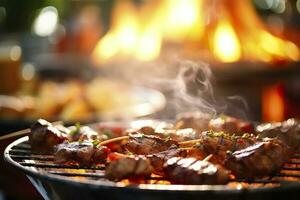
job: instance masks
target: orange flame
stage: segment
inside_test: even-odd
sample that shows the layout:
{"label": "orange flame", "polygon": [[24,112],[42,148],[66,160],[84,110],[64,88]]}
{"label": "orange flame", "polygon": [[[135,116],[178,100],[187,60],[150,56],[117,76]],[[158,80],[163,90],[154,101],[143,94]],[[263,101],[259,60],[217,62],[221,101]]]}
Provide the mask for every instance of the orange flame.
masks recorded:
{"label": "orange flame", "polygon": [[229,23],[225,21],[220,21],[215,31],[213,42],[213,50],[215,57],[219,60],[223,62],[234,62],[240,60],[241,56],[241,49],[239,41],[235,32],[232,27]]}
{"label": "orange flame", "polygon": [[[111,28],[99,41],[95,47],[92,57],[96,64],[122,58],[132,58],[143,61],[149,61],[157,59],[160,55],[163,42],[171,42],[179,44],[192,43],[210,50],[212,56],[222,62],[235,62],[242,59],[249,60],[257,60],[267,62],[273,61],[278,59],[295,61],[300,59],[300,52],[298,47],[293,43],[275,36],[268,32],[258,18],[250,1],[238,1],[224,0],[218,1],[217,11],[221,13],[213,13],[217,16],[212,16],[208,13],[213,3],[207,0],[156,0],[146,1],[139,6],[135,5],[134,1],[126,0],[117,0],[113,12]],[[210,16],[210,25],[205,25],[207,20],[204,16]]]}
{"label": "orange flame", "polygon": [[262,100],[262,104],[263,120],[266,121],[283,121],[284,119],[284,110],[285,112],[284,100],[280,85],[277,85],[264,89],[263,94]]}

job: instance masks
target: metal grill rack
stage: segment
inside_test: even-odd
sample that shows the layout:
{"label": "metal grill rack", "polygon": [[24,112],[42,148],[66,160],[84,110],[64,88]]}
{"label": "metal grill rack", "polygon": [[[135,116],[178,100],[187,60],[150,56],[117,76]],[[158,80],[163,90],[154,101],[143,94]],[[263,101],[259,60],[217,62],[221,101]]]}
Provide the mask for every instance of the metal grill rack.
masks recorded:
{"label": "metal grill rack", "polygon": [[[98,183],[99,179],[108,182],[105,178],[104,173],[105,166],[102,165],[89,167],[85,166],[71,165],[63,165],[54,163],[53,159],[53,155],[39,152],[32,151],[28,142],[28,137],[23,137],[13,143],[7,148],[5,152],[5,156],[8,161],[9,162],[17,164],[17,166],[29,171],[42,174],[47,174],[60,176],[67,177],[76,182],[81,181],[87,181],[90,183]],[[279,187],[289,183],[298,182],[300,183],[300,153],[296,153],[288,162],[284,164],[281,171],[279,173],[272,177],[262,179],[246,180],[242,180],[234,179],[230,181],[230,183],[225,186],[231,189],[239,189],[242,187],[252,188],[263,187]],[[167,181],[158,177],[153,177],[148,180],[144,181],[146,185],[160,184]]]}

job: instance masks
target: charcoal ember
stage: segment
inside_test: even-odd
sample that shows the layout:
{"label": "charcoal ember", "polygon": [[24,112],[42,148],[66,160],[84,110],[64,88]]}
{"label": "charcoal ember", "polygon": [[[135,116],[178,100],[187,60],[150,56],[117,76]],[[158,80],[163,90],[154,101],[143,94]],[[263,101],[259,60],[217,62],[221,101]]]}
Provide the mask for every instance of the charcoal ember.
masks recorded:
{"label": "charcoal ember", "polygon": [[62,125],[54,126],[49,122],[43,119],[39,119],[36,123],[32,125],[31,130],[29,137],[29,142],[32,148],[32,149],[36,150],[45,151],[53,151],[53,147],[56,145],[68,140],[68,138],[69,130],[63,126]]}
{"label": "charcoal ember", "polygon": [[204,184],[208,185],[217,184],[226,184],[229,180],[229,173],[226,169],[219,165],[213,164],[207,161],[201,160],[194,158],[188,158],[174,157],[166,161],[164,165],[164,171],[166,176],[172,183],[179,184],[195,184],[199,185]]}
{"label": "charcoal ember", "polygon": [[109,163],[105,171],[105,176],[110,180],[114,181],[118,181],[124,179],[143,179],[149,177],[153,171],[153,169],[151,165],[149,160],[144,157],[122,157]]}

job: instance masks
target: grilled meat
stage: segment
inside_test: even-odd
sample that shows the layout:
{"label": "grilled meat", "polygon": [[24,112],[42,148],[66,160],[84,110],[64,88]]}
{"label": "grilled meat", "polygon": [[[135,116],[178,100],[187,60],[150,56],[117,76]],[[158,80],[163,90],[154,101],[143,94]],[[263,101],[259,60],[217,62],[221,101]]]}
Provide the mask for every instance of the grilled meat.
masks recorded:
{"label": "grilled meat", "polygon": [[73,162],[77,163],[81,165],[90,165],[98,163],[105,163],[107,156],[110,151],[107,147],[103,146],[95,146],[92,142],[86,141],[82,141],[84,142],[79,142],[63,143],[56,146],[56,150],[54,156],[54,161],[57,163],[73,163]]}
{"label": "grilled meat", "polygon": [[124,145],[125,149],[126,149],[130,152],[139,155],[147,155],[156,153],[168,150],[171,146],[178,147],[178,143],[176,141],[169,139],[161,139],[160,137],[152,135],[146,135],[139,133],[134,133],[136,134],[131,134],[130,133],[128,142]]}
{"label": "grilled meat", "polygon": [[159,135],[164,138],[169,138],[177,142],[181,142],[191,140],[200,138],[199,137],[199,135],[194,129],[190,128],[184,128],[186,129],[169,130],[165,130],[162,132],[158,132]]}
{"label": "grilled meat", "polygon": [[256,132],[262,137],[277,138],[282,141],[293,149],[298,149],[300,146],[300,124],[298,120],[294,119],[289,119],[283,122],[265,123],[260,125],[256,127]]}
{"label": "grilled meat", "polygon": [[31,127],[31,132],[29,136],[29,142],[32,148],[36,150],[47,151],[53,151],[53,147],[56,145],[61,143],[68,139],[69,130],[63,126],[54,126],[49,122],[46,121],[46,120],[40,119]]}
{"label": "grilled meat", "polygon": [[225,166],[232,171],[233,174],[238,178],[245,178],[250,179],[258,177],[270,176],[279,171],[281,167],[287,158],[287,149],[284,143],[279,140],[273,139],[265,139],[264,141],[258,142],[253,145],[246,148],[229,154],[225,162]]}
{"label": "grilled meat", "polygon": [[185,112],[187,113],[182,113],[176,116],[177,120],[176,118],[175,126],[173,126],[177,129],[181,129],[190,128],[194,129],[199,132],[205,131],[208,130],[208,124],[212,117],[211,115],[198,112]]}
{"label": "grilled meat", "polygon": [[163,175],[163,167],[165,162],[169,159],[173,157],[186,157],[187,155],[187,151],[183,149],[179,149],[176,147],[171,147],[171,148],[165,151],[146,156],[150,161],[154,169],[154,173],[159,175]]}
{"label": "grilled meat", "polygon": [[69,141],[93,141],[97,140],[98,141],[102,141],[108,139],[108,136],[104,134],[100,133],[98,133],[91,128],[87,126],[74,126],[70,127]]}
{"label": "grilled meat", "polygon": [[203,159],[207,156],[211,154],[213,154],[213,158],[210,160],[215,163],[223,164],[227,154],[227,151],[234,151],[242,149],[247,147],[255,143],[256,139],[253,135],[249,134],[245,134],[242,136],[236,136],[221,132],[205,131],[207,132],[202,132],[200,141],[190,149],[188,153],[188,157],[194,157],[199,159]]}
{"label": "grilled meat", "polygon": [[199,160],[195,158],[187,158],[173,157],[166,162],[164,166],[164,171],[167,177],[172,183],[181,184],[226,184],[229,180],[229,172],[220,165],[216,165],[206,161]]}
{"label": "grilled meat", "polygon": [[254,125],[249,122],[247,122],[242,120],[227,116],[222,115],[222,116],[212,119],[209,121],[208,128],[209,130],[218,131],[222,131],[235,134],[238,135],[245,133],[253,133],[254,131]]}
{"label": "grilled meat", "polygon": [[117,181],[124,179],[142,179],[150,176],[153,170],[149,160],[144,157],[122,157],[109,163],[109,164],[106,168],[105,172],[105,176],[110,180]]}
{"label": "grilled meat", "polygon": [[138,132],[145,135],[153,135],[157,136],[161,138],[169,138],[173,140],[178,142],[190,140],[199,138],[198,137],[198,134],[196,130],[191,128],[175,129],[155,129],[149,126],[144,126],[146,127],[142,127],[138,130],[136,130],[130,129],[126,131],[128,135],[130,134],[134,134],[137,132]]}

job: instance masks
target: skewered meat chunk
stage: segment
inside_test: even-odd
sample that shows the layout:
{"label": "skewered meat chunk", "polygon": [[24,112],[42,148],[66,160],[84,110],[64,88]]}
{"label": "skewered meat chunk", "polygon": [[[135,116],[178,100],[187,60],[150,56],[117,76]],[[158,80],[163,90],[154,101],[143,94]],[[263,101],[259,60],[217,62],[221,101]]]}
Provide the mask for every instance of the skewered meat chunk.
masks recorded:
{"label": "skewered meat chunk", "polygon": [[213,154],[213,159],[212,157],[211,162],[216,163],[223,164],[224,160],[225,160],[227,155],[227,151],[234,151],[246,148],[246,147],[250,146],[256,142],[256,138],[253,135],[249,134],[245,134],[242,136],[236,136],[221,132],[206,131],[201,133],[201,138],[199,142],[190,149],[188,153],[188,157],[194,157],[199,159],[203,159],[207,156],[211,154]]}
{"label": "skewered meat chunk", "polygon": [[207,161],[199,160],[195,158],[187,158],[173,157],[166,162],[164,166],[164,172],[168,178],[172,183],[181,184],[226,184],[229,180],[229,175],[228,171],[221,166],[213,164]]}
{"label": "skewered meat chunk", "polygon": [[124,179],[136,179],[145,178],[150,176],[153,170],[149,160],[143,157],[125,157],[118,159],[111,162],[109,164],[106,168],[105,172],[105,176],[110,180],[117,181]]}
{"label": "skewered meat chunk", "polygon": [[160,137],[152,135],[146,135],[139,133],[135,133],[137,134],[130,134],[129,137],[128,142],[123,146],[130,152],[139,155],[147,155],[156,153],[168,150],[171,146],[178,146],[178,143],[170,139],[161,139]]}
{"label": "skewered meat chunk", "polygon": [[241,150],[229,154],[225,164],[226,167],[231,170],[234,175],[238,178],[245,178],[250,179],[258,177],[270,176],[279,171],[283,164],[287,158],[287,149],[284,143],[278,140],[274,139],[267,139],[264,141],[258,142],[251,146]]}
{"label": "skewered meat chunk", "polygon": [[187,113],[182,113],[176,116],[175,128],[177,129],[181,129],[190,128],[197,130],[199,132],[205,131],[208,130],[208,124],[212,117],[211,115],[198,112],[185,112]]}
{"label": "skewered meat chunk", "polygon": [[199,135],[194,129],[190,128],[184,128],[186,129],[170,130],[163,130],[165,131],[160,134],[161,136],[166,138],[167,137],[177,142],[181,142],[189,140],[198,139],[199,137]]}
{"label": "skewered meat chunk", "polygon": [[251,123],[237,119],[232,117],[226,116],[223,115],[214,119],[211,119],[208,126],[209,129],[215,131],[222,131],[230,133],[238,134],[249,133],[253,133],[254,131],[254,127]]}
{"label": "skewered meat chunk", "polygon": [[73,126],[69,128],[70,130],[70,136],[69,140],[72,141],[93,141],[97,140],[98,141],[102,141],[108,139],[107,135],[99,133],[98,133],[91,128],[87,126]]}
{"label": "skewered meat chunk", "polygon": [[79,142],[63,143],[56,146],[56,150],[54,156],[54,161],[57,163],[70,163],[74,162],[83,165],[91,165],[97,163],[105,163],[107,156],[110,151],[107,147],[103,146],[94,146],[94,144],[88,141],[83,141],[85,142]]}
{"label": "skewered meat chunk", "polygon": [[53,151],[53,147],[56,145],[61,143],[68,139],[69,130],[63,126],[54,126],[49,122],[45,120],[41,119],[39,119],[31,128],[31,132],[29,136],[29,142],[32,148],[36,150],[47,151]]}
{"label": "skewered meat chunk", "polygon": [[173,157],[186,157],[187,155],[187,151],[183,149],[180,149],[175,147],[171,147],[171,148],[165,151],[146,156],[150,161],[154,169],[154,173],[159,175],[163,175],[163,167],[165,162],[169,159]]}
{"label": "skewered meat chunk", "polygon": [[262,137],[277,138],[292,148],[295,149],[299,148],[300,144],[300,124],[298,120],[294,119],[289,119],[283,122],[265,123],[260,125],[256,127],[256,132]]}

